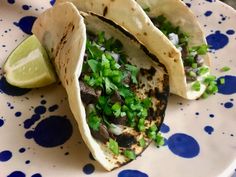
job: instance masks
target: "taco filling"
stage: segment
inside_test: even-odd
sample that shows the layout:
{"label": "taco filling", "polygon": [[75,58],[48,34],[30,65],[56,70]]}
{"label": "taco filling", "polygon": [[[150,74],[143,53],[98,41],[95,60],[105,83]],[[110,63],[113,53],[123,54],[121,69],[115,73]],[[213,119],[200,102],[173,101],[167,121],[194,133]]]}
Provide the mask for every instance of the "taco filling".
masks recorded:
{"label": "taco filling", "polygon": [[210,95],[216,93],[218,90],[215,80],[216,78],[213,76],[209,76],[205,77],[204,75],[208,74],[209,72],[209,68],[208,66],[204,64],[204,60],[202,56],[207,54],[208,50],[208,45],[204,44],[196,46],[190,47],[189,45],[190,35],[182,31],[181,30],[179,26],[175,26],[169,21],[168,21],[166,17],[162,15],[160,15],[156,17],[152,17],[151,20],[155,26],[163,32],[177,49],[181,52],[182,56],[182,60],[184,65],[184,69],[187,83],[195,82],[192,86],[192,90],[196,91],[200,91],[201,84],[200,83],[199,78],[204,77],[203,81],[207,86],[205,93],[203,95],[205,98],[208,94]]}
{"label": "taco filling", "polygon": [[[66,90],[71,110],[77,122],[82,138],[93,156],[103,167],[109,171],[126,164],[134,159],[144,151],[153,140],[159,145],[163,143],[163,140],[158,133],[159,129],[164,117],[169,93],[169,79],[165,67],[161,64],[156,56],[149,52],[148,48],[139,43],[133,36],[115,23],[98,15],[90,13],[79,12],[72,3],[67,2],[65,3],[60,3],[44,13],[38,18],[33,27],[33,31],[48,52],[59,78]],[[64,20],[55,20],[55,18],[62,19]]]}
{"label": "taco filling", "polygon": [[193,47],[189,47],[189,34],[182,32],[180,28],[178,26],[176,27],[171,24],[163,15],[161,15],[155,18],[151,18],[151,20],[157,28],[159,28],[168,38],[176,47],[177,49],[181,51],[182,57],[183,62],[186,75],[186,78],[188,82],[196,81],[198,76],[202,76],[203,75],[209,71],[209,68],[206,66],[204,66],[204,60],[201,56],[201,55],[205,55],[207,53],[208,47],[206,44],[201,44],[203,45]]}
{"label": "taco filling", "polygon": [[[120,153],[130,159],[135,159],[136,155],[132,148],[132,144],[139,144],[139,146],[143,148],[148,145],[144,137],[141,137],[137,140],[135,136],[127,131],[128,127],[132,128],[139,132],[145,132],[148,138],[155,140],[159,144],[160,139],[157,133],[157,127],[155,124],[149,125],[145,124],[145,121],[153,119],[153,111],[151,97],[139,98],[134,92],[137,88],[139,84],[140,71],[136,66],[131,64],[126,60],[128,56],[123,52],[123,45],[119,40],[112,38],[106,38],[104,32],[101,32],[97,35],[91,32],[87,31],[87,38],[86,49],[83,66],[82,73],[79,79],[81,90],[81,97],[87,113],[87,120],[92,136],[97,140],[107,145],[110,150],[116,155]],[[151,67],[150,72],[155,72],[155,69]]]}

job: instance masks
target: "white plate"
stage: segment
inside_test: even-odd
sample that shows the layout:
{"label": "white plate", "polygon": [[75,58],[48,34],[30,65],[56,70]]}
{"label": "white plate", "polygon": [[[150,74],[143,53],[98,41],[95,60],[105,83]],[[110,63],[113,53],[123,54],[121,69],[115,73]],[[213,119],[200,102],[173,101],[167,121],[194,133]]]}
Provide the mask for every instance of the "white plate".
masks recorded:
{"label": "white plate", "polygon": [[[236,14],[234,10],[220,2],[212,0],[202,0],[194,1],[190,0],[189,4],[197,16],[206,33],[207,39],[213,49],[211,54],[212,62],[212,73],[219,77],[224,76],[227,84],[220,87],[220,93],[205,100],[187,101],[175,96],[171,96],[166,114],[165,123],[162,127],[162,132],[167,141],[167,145],[158,149],[153,144],[135,161],[121,168],[109,173],[100,167],[98,163],[90,158],[89,153],[80,136],[75,122],[69,109],[65,90],[59,85],[53,85],[45,88],[32,90],[24,90],[9,87],[1,76],[0,85],[0,177],[22,177],[26,176],[39,177],[72,177],[92,175],[98,177],[114,176],[123,177],[202,177],[229,176],[233,174],[236,166],[236,69],[235,51],[236,47]],[[33,1],[21,0],[0,0],[0,66],[2,66],[8,55],[30,32],[30,25],[40,13],[51,6],[50,0]],[[224,66],[230,66],[231,70],[225,73],[218,70]]]}

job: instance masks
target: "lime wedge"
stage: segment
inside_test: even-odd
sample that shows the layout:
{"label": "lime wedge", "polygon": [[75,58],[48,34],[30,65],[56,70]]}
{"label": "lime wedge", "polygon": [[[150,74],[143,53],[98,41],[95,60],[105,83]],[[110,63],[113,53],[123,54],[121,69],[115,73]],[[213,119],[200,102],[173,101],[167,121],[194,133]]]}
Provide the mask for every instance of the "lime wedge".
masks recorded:
{"label": "lime wedge", "polygon": [[4,75],[9,84],[19,87],[24,88],[34,88],[46,86],[55,82],[56,80],[56,75],[45,50],[41,44],[36,37],[37,36],[32,35],[25,40],[11,53],[6,62],[4,66]]}

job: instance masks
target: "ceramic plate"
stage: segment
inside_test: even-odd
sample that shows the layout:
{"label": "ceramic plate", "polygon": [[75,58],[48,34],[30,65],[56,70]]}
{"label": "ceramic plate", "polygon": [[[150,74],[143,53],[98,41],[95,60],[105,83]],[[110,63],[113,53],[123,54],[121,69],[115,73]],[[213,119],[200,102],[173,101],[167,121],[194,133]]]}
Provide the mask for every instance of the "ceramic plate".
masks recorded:
{"label": "ceramic plate", "polygon": [[[30,90],[11,87],[2,76],[3,72],[0,67],[0,177],[22,177],[26,176],[37,177],[73,177],[84,176],[109,177],[113,176],[124,177],[202,177],[229,176],[233,174],[236,165],[236,72],[235,50],[236,46],[236,14],[234,10],[221,2],[212,0],[202,0],[194,1],[185,1],[189,7],[195,12],[206,34],[208,43],[211,47],[212,71],[218,78],[225,77],[225,84],[219,86],[219,93],[205,100],[187,101],[175,96],[171,96],[169,102],[165,120],[161,130],[166,140],[165,146],[157,149],[153,143],[139,158],[133,162],[112,172],[107,172],[94,161],[82,140],[72,115],[69,109],[65,90],[59,85],[54,85],[44,88]],[[0,0],[0,66],[2,66],[8,55],[19,43],[31,33],[31,27],[37,16],[47,9],[51,7],[54,2],[49,0],[34,1],[26,0]],[[221,72],[220,68],[228,66],[232,69],[227,72]]]}

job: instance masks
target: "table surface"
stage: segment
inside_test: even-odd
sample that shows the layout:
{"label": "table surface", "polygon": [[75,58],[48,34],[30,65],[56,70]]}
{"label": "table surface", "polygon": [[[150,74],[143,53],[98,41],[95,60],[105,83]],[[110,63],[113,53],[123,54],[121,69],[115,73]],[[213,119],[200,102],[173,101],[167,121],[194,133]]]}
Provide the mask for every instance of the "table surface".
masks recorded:
{"label": "table surface", "polygon": [[[236,9],[236,1],[234,0],[222,0],[222,2],[224,2],[229,5]],[[236,177],[236,171],[235,174],[231,177]]]}
{"label": "table surface", "polygon": [[222,0],[222,2],[224,2],[233,7],[236,9],[236,1],[234,0]]}

